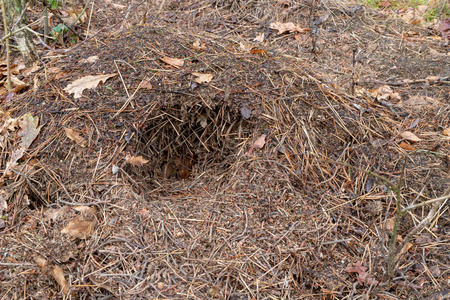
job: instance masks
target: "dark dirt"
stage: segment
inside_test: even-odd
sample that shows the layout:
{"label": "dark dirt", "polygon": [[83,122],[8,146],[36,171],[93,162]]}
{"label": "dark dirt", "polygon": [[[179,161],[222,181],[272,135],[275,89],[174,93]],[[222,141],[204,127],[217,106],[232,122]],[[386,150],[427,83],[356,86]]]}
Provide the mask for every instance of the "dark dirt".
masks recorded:
{"label": "dark dirt", "polygon": [[[167,0],[161,3],[138,3],[130,8],[127,21],[120,22],[128,12],[128,2],[122,10],[107,2],[94,5],[90,32],[119,23],[66,54],[50,52],[38,46],[42,58],[39,71],[21,79],[31,86],[13,97],[2,96],[2,111],[16,118],[31,112],[44,126],[18,165],[15,175],[2,183],[6,201],[0,238],[0,294],[5,299],[59,299],[65,296],[51,272],[36,264],[36,257],[44,258],[51,265],[59,266],[71,288],[66,296],[77,299],[434,299],[446,293],[449,279],[449,218],[447,202],[442,202],[425,228],[414,234],[397,262],[393,282],[386,277],[386,261],[390,227],[396,211],[394,194],[386,183],[362,171],[372,171],[395,183],[402,177],[402,207],[441,196],[449,188],[450,158],[450,138],[442,133],[450,127],[449,47],[434,27],[408,25],[395,14],[366,8],[352,12],[356,5],[337,3],[323,4],[292,1],[288,6],[276,1],[207,1],[192,3]],[[77,99],[62,90],[71,82],[86,75],[119,73]],[[317,33],[281,34],[268,27],[274,21],[299,23],[302,28],[328,11],[330,16]],[[431,205],[411,210],[401,218],[398,239],[399,244],[429,212]],[[93,220],[94,230],[81,239],[61,232],[72,220]],[[19,138],[7,130],[9,138],[0,158],[3,170]],[[388,84],[402,99],[381,99],[373,91]],[[359,262],[368,269],[361,274],[375,280],[358,282],[357,274],[345,270]],[[66,136],[64,128],[75,129],[88,144],[84,148]],[[212,82],[196,84],[194,72],[214,74]],[[184,67],[175,68],[160,60],[165,56],[184,60]],[[423,105],[408,102],[412,96],[426,96],[434,100]],[[264,148],[249,150],[262,133],[267,135]],[[143,165],[127,163],[128,158],[140,156],[149,161]],[[404,139],[402,133],[409,130],[422,140],[413,142]],[[198,40],[206,47],[198,52],[192,45]],[[266,38],[261,44],[252,40],[263,32]],[[138,88],[144,79],[150,80],[151,88]],[[100,58],[94,63],[84,61],[95,55]],[[424,80],[429,76],[440,76],[439,80]],[[405,150],[405,143],[416,150]],[[244,50],[240,44],[252,46]],[[9,116],[3,113],[2,122]]]}

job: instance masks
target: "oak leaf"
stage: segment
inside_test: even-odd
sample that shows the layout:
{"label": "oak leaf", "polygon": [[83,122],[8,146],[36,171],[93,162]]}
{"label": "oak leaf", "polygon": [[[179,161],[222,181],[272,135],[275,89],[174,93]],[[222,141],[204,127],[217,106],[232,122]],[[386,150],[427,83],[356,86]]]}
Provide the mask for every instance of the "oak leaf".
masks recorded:
{"label": "oak leaf", "polygon": [[307,30],[302,28],[298,26],[300,25],[295,25],[295,24],[291,22],[285,23],[278,22],[274,22],[269,25],[270,30],[271,29],[279,30],[278,31],[278,35],[288,32],[304,32]]}
{"label": "oak leaf", "polygon": [[76,99],[81,97],[84,90],[86,89],[90,89],[94,88],[98,86],[100,82],[104,82],[110,78],[115,76],[118,74],[104,74],[100,75],[92,75],[86,76],[76,80],[67,86],[64,90],[65,91],[70,94],[74,94],[74,98]]}

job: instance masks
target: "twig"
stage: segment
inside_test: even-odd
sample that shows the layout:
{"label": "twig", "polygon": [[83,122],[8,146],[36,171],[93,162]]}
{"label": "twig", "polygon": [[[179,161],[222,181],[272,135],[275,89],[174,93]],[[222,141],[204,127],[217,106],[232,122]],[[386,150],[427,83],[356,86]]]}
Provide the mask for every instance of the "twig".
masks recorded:
{"label": "twig", "polygon": [[[438,210],[438,207],[445,201],[450,198],[450,188],[448,188],[444,193],[444,195],[440,197],[421,203],[420,204],[426,205],[423,203],[427,202],[427,204],[432,203],[433,203],[432,207],[425,218],[410,231],[403,239],[403,240],[399,246],[398,246],[395,254],[397,255],[400,250],[409,242],[410,238],[425,227],[431,220]],[[404,211],[409,208],[409,207],[405,209],[404,210]]]}
{"label": "twig", "polygon": [[119,75],[121,81],[124,87],[125,91],[127,95],[127,97],[130,97],[128,90],[124,81],[121,73],[120,70],[117,65],[117,60],[114,60],[114,63]]}
{"label": "twig", "polygon": [[125,109],[133,98],[134,98],[135,95],[139,90],[143,83],[144,82],[146,81],[147,77],[145,77],[139,84],[137,88],[134,92],[127,100],[120,109],[116,113],[112,118],[113,119]]}
{"label": "twig", "polygon": [[111,28],[117,25],[117,23],[110,26],[106,26],[101,29],[95,33],[95,34],[88,38],[87,38],[73,47],[63,50],[59,50],[55,49],[48,45],[39,37],[39,33],[36,32],[27,26],[26,26],[23,28],[35,34],[41,44],[46,48],[56,53],[67,53],[74,50],[88,41],[96,36],[100,33],[107,29]]}
{"label": "twig", "polygon": [[[7,62],[7,88],[9,92],[11,89],[11,80],[10,55],[10,49],[9,38],[6,38],[6,42]],[[6,15],[5,5],[4,2],[6,0],[2,0],[1,3],[2,13],[3,17],[4,29],[5,36],[7,34],[8,30]]]}
{"label": "twig", "polygon": [[415,80],[405,81],[395,82],[391,82],[375,80],[365,80],[360,82],[363,83],[370,83],[386,85],[398,86],[405,85],[420,83],[429,82],[430,84],[437,83],[446,83],[449,78],[450,80],[450,77],[448,76],[446,77],[440,78],[436,80],[419,79]]}

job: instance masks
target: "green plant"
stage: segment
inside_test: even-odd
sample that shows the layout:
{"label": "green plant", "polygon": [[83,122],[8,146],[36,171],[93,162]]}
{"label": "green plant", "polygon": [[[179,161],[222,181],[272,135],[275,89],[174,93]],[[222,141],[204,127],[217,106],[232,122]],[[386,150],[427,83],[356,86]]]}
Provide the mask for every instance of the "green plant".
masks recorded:
{"label": "green plant", "polygon": [[50,6],[50,7],[52,10],[55,9],[60,8],[62,3],[58,0],[50,0],[48,1]]}
{"label": "green plant", "polygon": [[62,24],[58,24],[58,25],[52,28],[50,32],[50,34],[54,37],[55,37],[68,31],[68,27],[66,25]]}

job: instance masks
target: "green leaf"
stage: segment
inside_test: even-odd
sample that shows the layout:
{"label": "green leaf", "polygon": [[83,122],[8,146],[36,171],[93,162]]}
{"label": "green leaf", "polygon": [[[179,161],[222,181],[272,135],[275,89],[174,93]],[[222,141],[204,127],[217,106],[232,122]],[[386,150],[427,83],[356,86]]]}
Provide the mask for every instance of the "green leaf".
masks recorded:
{"label": "green leaf", "polygon": [[55,36],[68,31],[68,27],[66,25],[62,24],[58,24],[58,25],[52,28],[50,34],[53,36]]}
{"label": "green leaf", "polygon": [[59,1],[57,0],[49,0],[49,2],[51,9],[55,9],[59,7]]}

